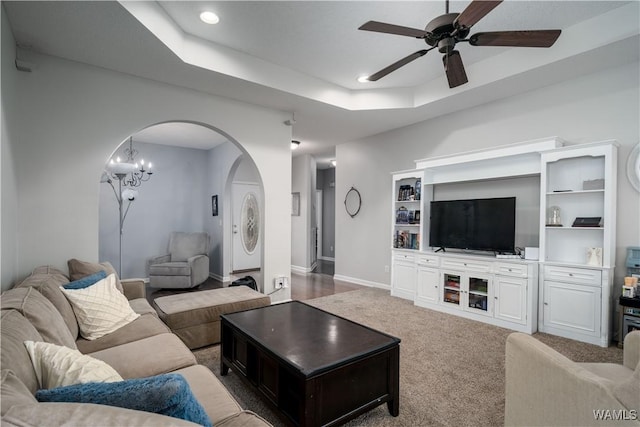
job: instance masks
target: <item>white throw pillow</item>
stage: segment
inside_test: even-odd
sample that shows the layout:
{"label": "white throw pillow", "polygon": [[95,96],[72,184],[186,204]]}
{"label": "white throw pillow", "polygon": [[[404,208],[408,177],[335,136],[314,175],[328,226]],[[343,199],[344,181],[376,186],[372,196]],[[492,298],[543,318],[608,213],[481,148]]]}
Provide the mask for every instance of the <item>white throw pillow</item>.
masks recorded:
{"label": "white throw pillow", "polygon": [[122,377],[110,366],[105,362],[83,354],[76,350],[50,343],[29,341],[25,341],[24,344],[28,352],[41,388],[47,389],[64,386],[92,382],[108,382],[123,381]]}
{"label": "white throw pillow", "polygon": [[139,317],[133,310],[125,296],[116,289],[116,279],[114,273],[84,289],[70,289],[60,288],[70,302],[77,319],[81,336],[88,340],[94,340],[117,330]]}

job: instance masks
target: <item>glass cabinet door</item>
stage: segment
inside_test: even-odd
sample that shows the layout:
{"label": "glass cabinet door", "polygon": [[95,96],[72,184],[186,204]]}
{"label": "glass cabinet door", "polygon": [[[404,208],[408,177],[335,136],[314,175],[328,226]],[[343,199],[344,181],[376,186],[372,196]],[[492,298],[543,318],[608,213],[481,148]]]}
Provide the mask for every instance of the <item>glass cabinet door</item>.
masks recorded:
{"label": "glass cabinet door", "polygon": [[468,308],[479,310],[487,313],[488,307],[488,285],[489,287],[488,279],[470,276],[468,279],[469,288],[468,291]]}
{"label": "glass cabinet door", "polygon": [[444,273],[442,275],[443,302],[458,305],[460,305],[461,298],[461,292],[460,288],[461,282],[461,274]]}

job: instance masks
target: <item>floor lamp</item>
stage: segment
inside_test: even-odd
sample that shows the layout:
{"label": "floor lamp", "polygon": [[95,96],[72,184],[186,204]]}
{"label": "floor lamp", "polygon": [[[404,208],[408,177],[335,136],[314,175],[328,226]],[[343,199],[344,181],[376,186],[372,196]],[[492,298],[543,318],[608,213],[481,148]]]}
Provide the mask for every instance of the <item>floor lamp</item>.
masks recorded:
{"label": "floor lamp", "polygon": [[[119,258],[118,275],[122,279],[122,262],[123,258],[122,247],[123,226],[127,214],[132,203],[138,195],[137,190],[132,189],[140,186],[142,182],[148,181],[153,173],[151,170],[152,164],[148,163],[148,170],[145,169],[144,160],[140,160],[140,165],[134,161],[134,157],[138,152],[132,148],[132,137],[129,140],[129,147],[124,151],[127,155],[127,160],[122,162],[118,156],[115,161],[112,159],[103,174],[101,181],[109,184],[113,190],[118,204],[119,220]],[[117,191],[114,184],[114,180],[118,182],[117,187]],[[123,206],[126,200],[126,208]]]}

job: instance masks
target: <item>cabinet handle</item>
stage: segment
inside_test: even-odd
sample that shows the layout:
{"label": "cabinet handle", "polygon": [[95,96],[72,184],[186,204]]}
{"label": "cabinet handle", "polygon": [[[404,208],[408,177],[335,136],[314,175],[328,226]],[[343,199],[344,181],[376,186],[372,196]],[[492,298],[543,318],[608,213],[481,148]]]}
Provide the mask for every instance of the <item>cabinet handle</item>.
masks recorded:
{"label": "cabinet handle", "polygon": [[507,270],[510,272],[512,272],[512,269],[510,268]]}
{"label": "cabinet handle", "polygon": [[497,300],[498,298],[499,297],[495,296],[494,299]]}
{"label": "cabinet handle", "polygon": [[573,273],[569,273],[569,276],[572,277],[573,277]]}
{"label": "cabinet handle", "polygon": [[546,306],[549,304],[546,302],[544,302],[544,305]]}

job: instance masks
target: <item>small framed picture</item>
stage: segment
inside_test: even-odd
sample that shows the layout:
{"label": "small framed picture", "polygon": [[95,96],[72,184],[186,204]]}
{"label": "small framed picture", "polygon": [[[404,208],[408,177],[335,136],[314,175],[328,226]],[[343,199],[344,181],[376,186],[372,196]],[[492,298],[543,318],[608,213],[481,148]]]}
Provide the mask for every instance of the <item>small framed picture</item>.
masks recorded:
{"label": "small framed picture", "polygon": [[416,223],[420,223],[421,215],[420,210],[416,210],[414,214],[414,222]]}
{"label": "small framed picture", "polygon": [[212,216],[218,216],[218,195],[213,195],[211,200],[212,206]]}

